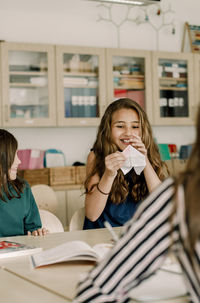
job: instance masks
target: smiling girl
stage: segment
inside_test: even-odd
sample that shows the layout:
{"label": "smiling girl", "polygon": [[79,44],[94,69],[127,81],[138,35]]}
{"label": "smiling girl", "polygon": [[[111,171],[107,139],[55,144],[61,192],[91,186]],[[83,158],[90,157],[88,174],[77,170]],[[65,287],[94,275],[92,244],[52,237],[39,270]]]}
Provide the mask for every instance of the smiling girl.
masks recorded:
{"label": "smiling girl", "polygon": [[17,173],[18,166],[21,162],[17,155],[17,151],[18,145],[17,141],[13,135],[4,129],[0,129],[0,237],[1,237],[31,234],[34,235],[43,235],[47,232],[45,228],[41,228],[41,222],[39,212],[35,201],[32,193],[30,187],[27,182],[18,178]]}
{"label": "smiling girl", "polygon": [[[86,170],[87,172],[85,184],[86,193],[85,204],[85,216],[84,229],[99,228],[104,227],[104,221],[108,221],[113,226],[121,226],[133,216],[137,205],[148,193],[153,191],[164,178],[164,163],[161,161],[158,148],[153,139],[151,127],[146,114],[140,106],[135,101],[126,98],[122,98],[110,104],[106,110],[99,127],[97,138],[92,150],[88,156]],[[122,167],[126,159],[122,151],[129,145],[131,145],[144,155],[146,159],[146,166],[139,177],[132,168],[129,173],[124,176],[120,168]]]}

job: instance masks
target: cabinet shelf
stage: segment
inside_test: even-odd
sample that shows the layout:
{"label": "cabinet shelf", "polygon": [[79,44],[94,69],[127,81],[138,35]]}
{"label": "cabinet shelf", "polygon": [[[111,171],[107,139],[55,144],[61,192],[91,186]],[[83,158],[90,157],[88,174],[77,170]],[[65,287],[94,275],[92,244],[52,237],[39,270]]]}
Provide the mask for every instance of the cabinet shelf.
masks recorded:
{"label": "cabinet shelf", "polygon": [[46,72],[42,72],[34,71],[36,72],[30,71],[31,72],[23,71],[11,71],[10,70],[9,75],[18,75],[22,76],[20,75],[27,76],[47,76],[48,73]]}
{"label": "cabinet shelf", "polygon": [[186,82],[187,80],[187,78],[183,77],[185,78],[181,78],[167,77],[161,77],[158,79],[162,81],[163,80],[168,81],[166,80],[170,81],[174,80],[175,81],[182,81]]}
{"label": "cabinet shelf", "polygon": [[143,90],[146,88],[144,87],[140,87],[142,86],[138,87],[134,86],[135,87],[125,86],[114,86],[114,90],[118,89],[116,90],[120,89],[118,90],[122,89],[129,90]]}
{"label": "cabinet shelf", "polygon": [[160,90],[164,90],[179,91],[186,91],[189,89],[186,87],[160,87]]}
{"label": "cabinet shelf", "polygon": [[83,72],[64,72],[63,75],[66,76],[77,76],[81,77],[79,76],[88,77],[98,77],[98,74],[97,73]]}
{"label": "cabinet shelf", "polygon": [[113,75],[114,78],[123,78],[134,79],[141,78],[139,79],[144,79],[144,75],[129,75],[131,74],[124,75],[126,74],[122,75],[121,74],[119,75]]}
{"label": "cabinet shelf", "polygon": [[73,84],[66,85],[65,83],[64,88],[96,88],[97,90],[98,86],[94,85],[71,85]]}
{"label": "cabinet shelf", "polygon": [[26,83],[10,83],[10,85],[9,83],[10,87],[21,87],[19,88],[24,87],[29,87],[33,88],[32,87],[34,88],[41,87],[39,88],[43,87],[47,87],[47,85],[44,85],[40,84],[42,85],[38,84]]}
{"label": "cabinet shelf", "polygon": [[15,108],[19,107],[17,108],[28,107],[45,107],[49,105],[47,104],[19,104],[21,105],[12,103],[11,106],[12,107],[17,107]]}

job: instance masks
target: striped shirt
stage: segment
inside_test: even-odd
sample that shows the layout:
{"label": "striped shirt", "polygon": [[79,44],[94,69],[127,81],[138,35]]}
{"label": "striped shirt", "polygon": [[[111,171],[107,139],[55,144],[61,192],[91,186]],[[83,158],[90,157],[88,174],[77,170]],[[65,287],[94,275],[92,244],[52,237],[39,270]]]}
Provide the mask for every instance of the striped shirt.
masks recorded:
{"label": "striped shirt", "polygon": [[[172,178],[168,178],[153,192],[142,202],[134,216],[126,225],[126,229],[123,235],[105,259],[92,269],[84,279],[79,283],[77,290],[77,295],[73,303],[89,302],[96,303],[111,303],[118,302],[123,303],[129,301],[129,291],[138,285],[145,279],[152,275],[163,263],[171,248],[174,252],[182,268],[184,278],[188,292],[190,302],[196,303],[200,303],[200,243],[196,243],[194,260],[192,260],[186,248],[183,240],[186,236],[188,231],[186,223],[185,214],[184,194],[182,186],[179,189],[179,196],[176,215],[175,213],[173,220],[170,219],[173,208],[174,188],[174,182]],[[192,261],[196,264],[195,271],[193,270]]]}

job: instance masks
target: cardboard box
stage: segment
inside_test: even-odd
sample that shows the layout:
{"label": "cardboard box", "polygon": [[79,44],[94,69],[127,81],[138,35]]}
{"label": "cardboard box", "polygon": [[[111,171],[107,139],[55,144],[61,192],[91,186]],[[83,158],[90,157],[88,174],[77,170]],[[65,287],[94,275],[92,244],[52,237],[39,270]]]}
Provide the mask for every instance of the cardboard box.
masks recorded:
{"label": "cardboard box", "polygon": [[30,185],[30,186],[38,184],[43,184],[50,185],[49,168],[44,168],[40,169],[32,169],[22,170],[18,170],[18,175],[27,181]]}
{"label": "cardboard box", "polygon": [[83,184],[85,180],[86,176],[86,166],[75,166],[76,170],[76,175],[75,173],[76,179],[76,184]]}
{"label": "cardboard box", "polygon": [[49,168],[50,170],[50,185],[52,186],[61,185],[65,185],[76,184],[76,179],[75,175],[76,167],[74,166],[67,166],[65,167],[53,167]]}

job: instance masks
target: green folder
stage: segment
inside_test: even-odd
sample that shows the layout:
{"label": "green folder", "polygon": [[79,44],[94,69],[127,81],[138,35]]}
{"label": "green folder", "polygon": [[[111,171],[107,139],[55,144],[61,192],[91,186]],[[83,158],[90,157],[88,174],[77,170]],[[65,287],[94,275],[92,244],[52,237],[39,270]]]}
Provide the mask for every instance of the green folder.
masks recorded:
{"label": "green folder", "polygon": [[171,158],[169,150],[168,144],[158,144],[158,146],[161,158],[163,161],[170,160],[171,160]]}

